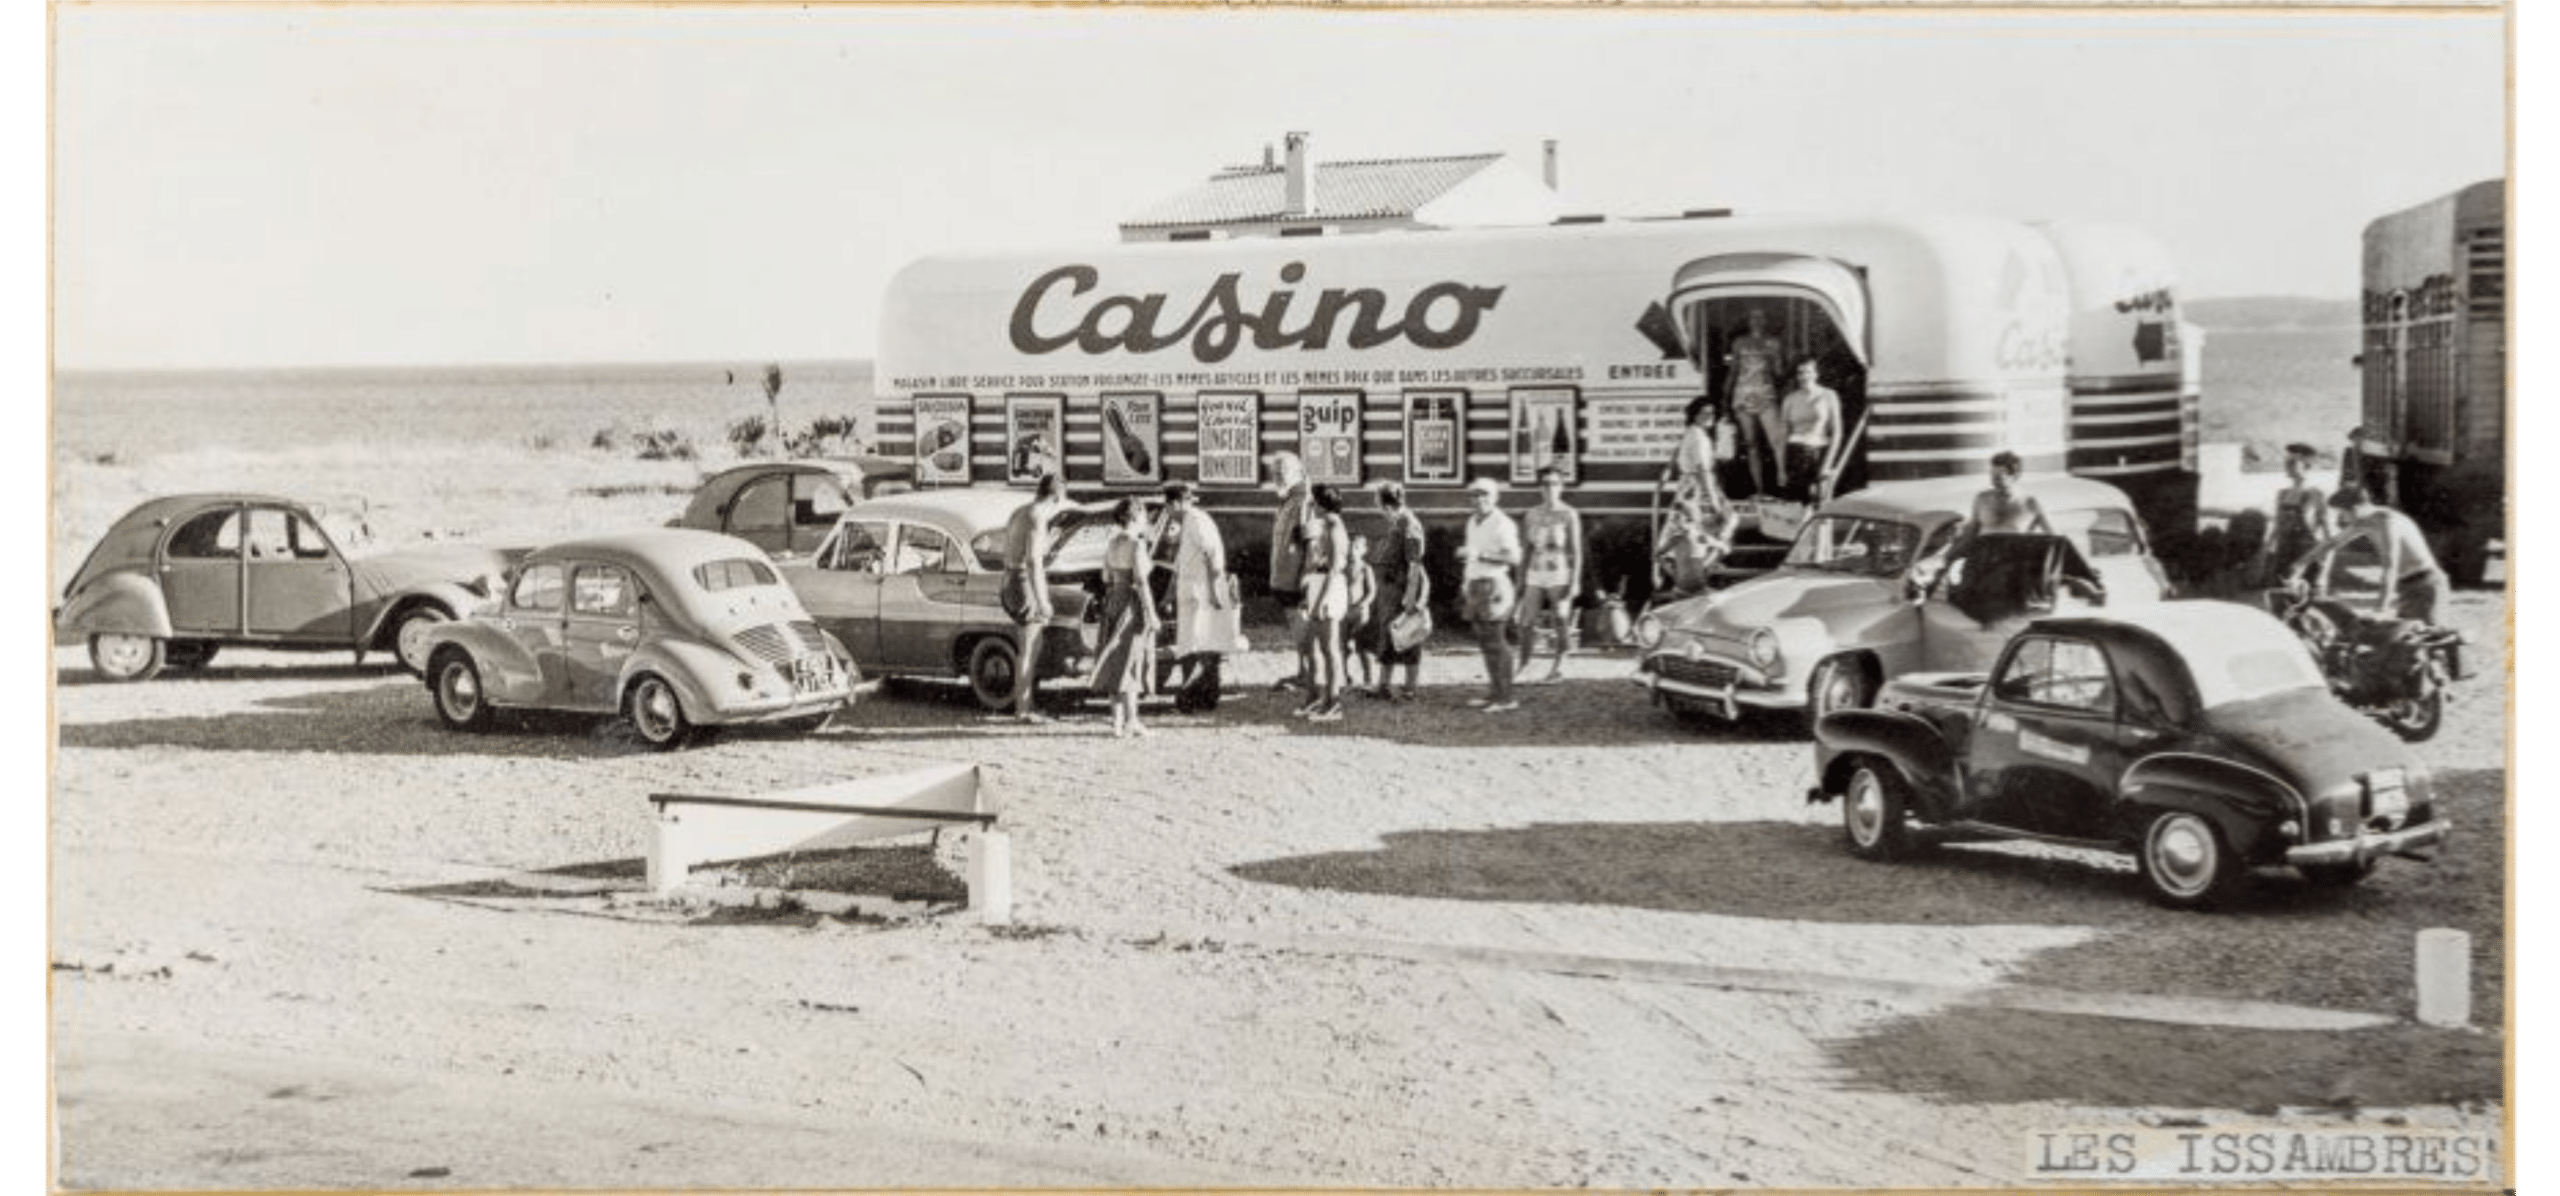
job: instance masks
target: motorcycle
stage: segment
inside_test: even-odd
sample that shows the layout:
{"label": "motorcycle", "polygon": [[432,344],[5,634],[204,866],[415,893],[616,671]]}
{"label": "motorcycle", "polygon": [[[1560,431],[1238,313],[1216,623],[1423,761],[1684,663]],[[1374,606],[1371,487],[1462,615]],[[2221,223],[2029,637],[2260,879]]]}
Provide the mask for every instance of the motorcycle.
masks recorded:
{"label": "motorcycle", "polygon": [[2311,651],[2334,692],[2347,703],[2380,722],[2407,742],[2430,739],[2440,727],[2449,683],[2470,677],[2464,655],[2465,638],[2459,631],[2385,614],[2367,614],[2298,583],[2266,593],[2271,610]]}

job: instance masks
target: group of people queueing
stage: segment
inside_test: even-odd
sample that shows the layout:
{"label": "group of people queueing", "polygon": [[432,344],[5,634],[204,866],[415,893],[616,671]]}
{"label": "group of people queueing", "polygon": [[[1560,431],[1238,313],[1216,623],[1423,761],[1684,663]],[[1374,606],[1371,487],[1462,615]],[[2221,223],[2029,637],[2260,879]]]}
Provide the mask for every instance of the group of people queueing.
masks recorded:
{"label": "group of people queueing", "polygon": [[[1294,715],[1318,722],[1340,721],[1346,694],[1359,693],[1384,702],[1413,701],[1418,686],[1422,638],[1427,635],[1430,581],[1423,564],[1429,541],[1420,519],[1406,506],[1404,488],[1397,482],[1379,482],[1372,492],[1388,527],[1374,546],[1344,526],[1342,492],[1331,484],[1309,484],[1297,455],[1281,451],[1264,459],[1280,499],[1272,527],[1269,586],[1285,606],[1299,669],[1274,687],[1304,694]],[[1483,654],[1489,691],[1468,704],[1493,714],[1519,709],[1512,684],[1523,663],[1510,642],[1514,633],[1524,636],[1532,659],[1541,638],[1552,645],[1553,659],[1541,682],[1561,681],[1572,609],[1579,593],[1585,548],[1579,514],[1563,502],[1564,475],[1552,465],[1538,472],[1543,500],[1515,521],[1499,509],[1500,484],[1486,477],[1468,485],[1473,508],[1460,553],[1463,609]]]}

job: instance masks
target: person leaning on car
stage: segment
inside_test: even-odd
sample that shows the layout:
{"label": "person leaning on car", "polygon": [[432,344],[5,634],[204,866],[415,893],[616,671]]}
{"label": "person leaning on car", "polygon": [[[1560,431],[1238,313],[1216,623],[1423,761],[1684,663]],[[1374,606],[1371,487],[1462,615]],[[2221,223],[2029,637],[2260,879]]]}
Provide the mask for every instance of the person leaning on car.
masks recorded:
{"label": "person leaning on car", "polygon": [[2340,487],[2329,503],[2344,513],[2336,532],[2297,558],[2286,571],[2287,585],[2298,583],[2312,565],[2358,539],[2370,540],[2383,557],[2382,583],[2378,608],[2391,611],[2398,617],[2435,625],[2450,579],[2437,562],[2418,525],[2405,514],[2375,502],[2365,487],[2351,482]]}
{"label": "person leaning on car", "polygon": [[1008,520],[1004,541],[1007,592],[1021,595],[1021,603],[1006,602],[1008,612],[1014,615],[1018,630],[1014,705],[1018,719],[1029,722],[1041,720],[1033,703],[1041,631],[1054,614],[1044,563],[1051,547],[1051,524],[1063,502],[1063,485],[1057,473],[1043,474],[1036,485],[1033,501],[1016,510]]}

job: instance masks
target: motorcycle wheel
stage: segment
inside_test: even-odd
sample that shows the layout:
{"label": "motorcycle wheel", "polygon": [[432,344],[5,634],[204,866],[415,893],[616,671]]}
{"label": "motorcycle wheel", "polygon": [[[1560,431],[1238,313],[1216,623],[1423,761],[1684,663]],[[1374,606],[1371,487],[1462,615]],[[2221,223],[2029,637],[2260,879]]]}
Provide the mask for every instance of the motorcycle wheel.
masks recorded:
{"label": "motorcycle wheel", "polygon": [[2406,742],[2419,742],[2432,738],[2440,728],[2444,703],[2444,691],[2441,685],[2430,683],[2421,694],[2391,702],[2378,712],[2384,725]]}

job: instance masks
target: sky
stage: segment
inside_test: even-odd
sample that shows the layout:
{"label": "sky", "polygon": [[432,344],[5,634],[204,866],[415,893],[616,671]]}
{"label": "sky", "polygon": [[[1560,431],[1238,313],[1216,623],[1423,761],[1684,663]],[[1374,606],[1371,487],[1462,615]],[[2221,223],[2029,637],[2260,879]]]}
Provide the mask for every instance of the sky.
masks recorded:
{"label": "sky", "polygon": [[1560,141],[1564,196],[1575,210],[1629,214],[1696,208],[2107,217],[2146,227],[2167,245],[2188,297],[2355,294],[2359,229],[2375,216],[2505,172],[2504,26],[2498,16],[1967,15],[1946,13],[1110,11],[1012,8],[186,7],[106,6],[56,9],[54,231],[56,363],[67,368],[844,358],[871,354],[882,288],[900,263],[934,252],[1113,241],[1116,222],[1301,129],[1321,159],[1507,151],[1533,171],[1544,138]]}

